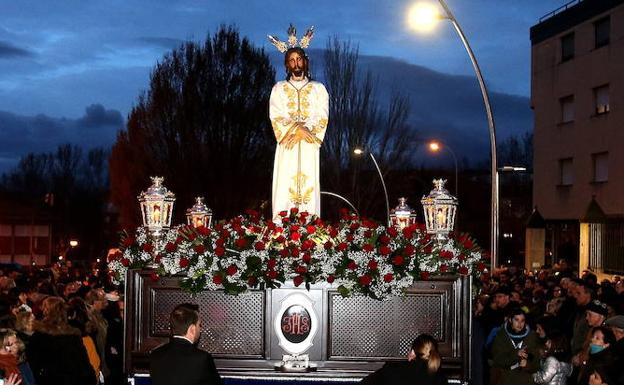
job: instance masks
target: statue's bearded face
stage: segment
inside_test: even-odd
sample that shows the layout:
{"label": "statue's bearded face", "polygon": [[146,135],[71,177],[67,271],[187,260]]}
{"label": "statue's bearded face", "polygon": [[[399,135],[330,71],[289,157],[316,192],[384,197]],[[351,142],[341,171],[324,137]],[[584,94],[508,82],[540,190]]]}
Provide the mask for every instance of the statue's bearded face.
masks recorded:
{"label": "statue's bearded face", "polygon": [[305,57],[296,51],[291,51],[288,55],[286,59],[286,66],[289,73],[298,78],[303,76],[307,71],[307,63]]}

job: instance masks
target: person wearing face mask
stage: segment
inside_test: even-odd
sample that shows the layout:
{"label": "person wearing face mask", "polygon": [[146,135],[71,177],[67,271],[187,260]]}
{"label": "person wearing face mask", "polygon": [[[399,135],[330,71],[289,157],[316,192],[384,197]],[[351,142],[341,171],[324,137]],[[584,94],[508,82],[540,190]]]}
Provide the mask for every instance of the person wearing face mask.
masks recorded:
{"label": "person wearing face mask", "polygon": [[615,337],[613,333],[608,327],[603,326],[593,327],[591,334],[591,341],[589,347],[588,356],[587,360],[581,363],[578,380],[578,384],[588,384],[590,377],[594,372],[605,373],[609,377],[613,368],[615,359],[613,352],[610,348],[615,342]]}
{"label": "person wearing face mask", "polygon": [[313,28],[308,29],[301,39],[297,39],[295,29],[292,25],[288,28],[288,42],[283,42],[273,36],[269,36],[270,42],[284,54],[284,62],[287,74],[286,79],[278,82],[272,88],[269,104],[269,115],[277,143],[274,162],[272,196],[273,219],[279,219],[280,213],[293,208],[313,214],[320,215],[320,182],[319,159],[320,149],[328,123],[329,111],[329,96],[323,84],[312,80],[309,68],[309,60],[304,50],[308,46],[313,35]]}

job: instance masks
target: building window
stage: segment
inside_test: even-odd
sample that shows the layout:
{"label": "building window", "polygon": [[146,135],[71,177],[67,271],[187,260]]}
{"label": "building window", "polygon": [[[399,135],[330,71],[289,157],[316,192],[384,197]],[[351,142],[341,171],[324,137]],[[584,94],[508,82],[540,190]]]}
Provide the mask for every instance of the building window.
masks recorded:
{"label": "building window", "polygon": [[609,85],[605,85],[595,88],[594,90],[595,112],[597,115],[601,114],[608,113],[610,109],[609,106]]}
{"label": "building window", "polygon": [[569,186],[573,184],[573,158],[565,158],[559,160],[560,178],[559,185],[564,186]]}
{"label": "building window", "polygon": [[561,38],[561,61],[564,62],[570,60],[574,57],[575,50],[574,49],[574,33],[569,33]]}
{"label": "building window", "polygon": [[595,49],[609,44],[610,40],[610,20],[609,16],[599,20],[594,23],[595,39]]}
{"label": "building window", "polygon": [[560,99],[561,117],[560,123],[565,123],[574,121],[574,96],[570,95]]}
{"label": "building window", "polygon": [[593,168],[593,182],[608,182],[608,152],[598,153],[592,154]]}

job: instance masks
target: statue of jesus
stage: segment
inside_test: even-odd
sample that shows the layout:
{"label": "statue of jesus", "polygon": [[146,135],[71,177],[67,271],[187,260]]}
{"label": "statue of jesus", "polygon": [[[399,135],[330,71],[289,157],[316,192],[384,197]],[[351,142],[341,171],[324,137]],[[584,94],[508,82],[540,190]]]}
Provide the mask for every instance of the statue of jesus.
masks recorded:
{"label": "statue of jesus", "polygon": [[320,149],[328,123],[329,107],[329,96],[323,84],[312,80],[309,71],[309,60],[303,48],[307,48],[314,29],[309,29],[301,40],[297,41],[293,25],[288,30],[290,48],[284,43],[271,36],[269,38],[273,44],[285,54],[286,80],[277,82],[273,87],[270,98],[269,115],[277,142],[274,164],[272,198],[273,219],[277,218],[280,212],[294,207],[302,211],[320,215],[320,188],[319,157]]}

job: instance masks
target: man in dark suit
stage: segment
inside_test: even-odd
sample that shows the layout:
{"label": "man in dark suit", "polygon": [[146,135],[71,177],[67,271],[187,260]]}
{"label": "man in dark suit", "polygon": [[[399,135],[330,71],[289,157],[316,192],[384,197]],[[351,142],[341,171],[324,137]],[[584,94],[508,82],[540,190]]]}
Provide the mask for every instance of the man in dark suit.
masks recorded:
{"label": "man in dark suit", "polygon": [[212,357],[209,353],[194,346],[200,338],[201,328],[197,305],[189,304],[181,304],[174,309],[170,316],[170,323],[173,336],[170,342],[155,349],[150,355],[150,377],[153,385],[224,385],[218,373]]}

